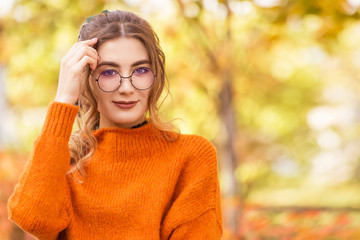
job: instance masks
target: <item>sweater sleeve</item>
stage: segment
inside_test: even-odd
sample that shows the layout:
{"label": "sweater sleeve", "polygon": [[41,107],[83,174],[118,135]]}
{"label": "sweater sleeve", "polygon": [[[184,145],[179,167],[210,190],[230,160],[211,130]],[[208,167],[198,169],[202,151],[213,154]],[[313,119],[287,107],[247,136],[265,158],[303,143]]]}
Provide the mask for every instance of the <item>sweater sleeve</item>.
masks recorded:
{"label": "sweater sleeve", "polygon": [[161,232],[161,239],[165,240],[169,239],[173,240],[184,239],[190,240],[193,239],[199,240],[203,239],[212,240],[216,240],[221,239],[223,230],[222,221],[220,190],[218,176],[216,151],[212,144],[204,138],[197,137],[192,139],[187,145],[191,148],[191,152],[184,165],[179,176],[178,182],[175,188],[172,204],[169,210],[163,220]]}
{"label": "sweater sleeve", "polygon": [[69,168],[70,160],[70,154],[68,144],[75,118],[79,107],[63,103],[53,102],[49,106],[44,124],[40,135],[35,141],[30,157],[8,202],[8,209],[9,219],[15,222],[19,227],[40,239],[56,239],[59,232],[67,227],[71,218],[71,210],[70,192],[66,179],[66,173]]}

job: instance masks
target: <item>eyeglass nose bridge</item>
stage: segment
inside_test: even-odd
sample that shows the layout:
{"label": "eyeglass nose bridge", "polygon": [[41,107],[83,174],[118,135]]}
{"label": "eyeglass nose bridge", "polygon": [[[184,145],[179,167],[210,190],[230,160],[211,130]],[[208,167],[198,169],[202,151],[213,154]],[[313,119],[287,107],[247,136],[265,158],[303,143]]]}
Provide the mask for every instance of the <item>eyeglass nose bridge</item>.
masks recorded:
{"label": "eyeglass nose bridge", "polygon": [[132,75],[127,77],[125,77],[119,74],[120,78],[120,79],[125,78],[130,78],[131,80]]}
{"label": "eyeglass nose bridge", "polygon": [[123,78],[131,80],[130,81],[130,83],[132,87],[137,88],[133,85],[132,80],[132,74],[129,76],[126,77],[122,76],[119,72],[118,74],[120,77],[120,82],[119,86],[117,90],[119,90],[121,87],[123,80]]}

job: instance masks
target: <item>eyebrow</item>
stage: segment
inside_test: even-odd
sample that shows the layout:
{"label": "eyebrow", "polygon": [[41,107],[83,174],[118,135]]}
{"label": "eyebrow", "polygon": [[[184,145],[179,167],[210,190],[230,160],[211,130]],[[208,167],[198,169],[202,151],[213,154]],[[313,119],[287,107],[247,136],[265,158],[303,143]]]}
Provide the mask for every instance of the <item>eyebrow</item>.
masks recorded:
{"label": "eyebrow", "polygon": [[[116,67],[120,68],[120,65],[114,62],[110,61],[104,61],[100,62],[97,66],[98,67],[105,65]],[[131,68],[132,67],[144,64],[150,64],[150,60],[146,59],[142,59],[144,60],[139,60],[131,64]]]}

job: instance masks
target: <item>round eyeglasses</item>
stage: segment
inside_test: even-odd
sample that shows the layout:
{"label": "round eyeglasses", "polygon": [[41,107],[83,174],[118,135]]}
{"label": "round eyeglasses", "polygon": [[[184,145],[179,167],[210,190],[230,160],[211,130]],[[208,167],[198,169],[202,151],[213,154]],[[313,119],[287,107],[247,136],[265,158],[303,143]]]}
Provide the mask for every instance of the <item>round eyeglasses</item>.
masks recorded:
{"label": "round eyeglasses", "polygon": [[123,78],[129,78],[132,85],[135,89],[141,90],[145,90],[150,88],[153,84],[156,76],[150,68],[144,67],[139,67],[133,71],[131,75],[127,77],[121,76],[119,72],[113,69],[108,69],[101,72],[97,79],[91,74],[90,74],[97,82],[98,86],[102,91],[107,92],[112,92],[117,90],[121,85]]}

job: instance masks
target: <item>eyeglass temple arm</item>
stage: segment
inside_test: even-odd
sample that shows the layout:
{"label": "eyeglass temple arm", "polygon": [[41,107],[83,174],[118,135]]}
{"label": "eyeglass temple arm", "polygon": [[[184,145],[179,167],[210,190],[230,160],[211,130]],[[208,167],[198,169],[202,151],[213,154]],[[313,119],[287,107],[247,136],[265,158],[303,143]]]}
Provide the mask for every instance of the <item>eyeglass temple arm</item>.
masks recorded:
{"label": "eyeglass temple arm", "polygon": [[90,75],[95,79],[93,80],[98,81],[98,79],[96,79],[90,72]]}

